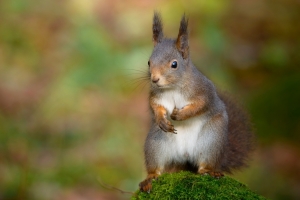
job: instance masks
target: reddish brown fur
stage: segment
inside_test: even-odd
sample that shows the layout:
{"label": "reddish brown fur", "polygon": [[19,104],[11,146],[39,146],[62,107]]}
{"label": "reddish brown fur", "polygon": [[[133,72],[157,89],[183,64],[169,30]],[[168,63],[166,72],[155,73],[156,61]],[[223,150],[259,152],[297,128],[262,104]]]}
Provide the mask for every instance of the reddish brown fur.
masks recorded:
{"label": "reddish brown fur", "polygon": [[219,178],[225,175],[222,174],[224,173],[219,172],[221,171],[216,171],[214,167],[211,166],[206,164],[207,163],[200,163],[198,171],[198,173],[203,175],[204,174],[208,174],[213,177]]}
{"label": "reddish brown fur", "polygon": [[139,184],[140,188],[144,191],[150,192],[152,188],[152,180],[157,179],[161,173],[159,169],[153,169],[155,170],[151,170],[150,174],[149,172],[146,179]]}
{"label": "reddish brown fur", "polygon": [[151,101],[150,102],[150,106],[151,106],[155,116],[156,122],[162,130],[166,131],[167,132],[171,132],[176,133],[176,129],[175,131],[174,127],[169,120],[167,120],[166,116],[167,112],[165,108],[163,106],[156,104],[153,100]]}
{"label": "reddish brown fur", "polygon": [[171,117],[171,119],[179,121],[185,120],[191,117],[193,117],[201,114],[205,111],[206,105],[207,105],[205,101],[199,99],[198,101],[194,101],[194,102],[186,106],[181,109],[179,109],[175,108],[172,113],[170,117]]}

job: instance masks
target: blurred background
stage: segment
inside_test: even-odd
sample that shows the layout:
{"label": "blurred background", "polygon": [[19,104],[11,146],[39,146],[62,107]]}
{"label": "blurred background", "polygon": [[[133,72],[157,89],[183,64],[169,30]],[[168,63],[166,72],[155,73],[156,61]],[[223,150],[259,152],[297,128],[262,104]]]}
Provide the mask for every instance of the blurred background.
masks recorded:
{"label": "blurred background", "polygon": [[190,42],[191,56],[196,66],[205,74],[222,90],[229,92],[245,105],[251,116],[257,136],[257,148],[250,163],[250,167],[237,173],[233,177],[246,184],[254,191],[271,199],[300,199],[300,25],[300,2],[296,0],[262,0],[182,1],[134,0],[124,1],[92,0],[88,1],[74,0],[61,1],[57,0],[34,1],[30,0],[16,0],[12,1],[0,1],[0,199],[7,200],[40,200],[129,199],[131,194],[124,194],[104,188],[102,182],[127,191],[134,191],[138,189],[138,184],[146,175],[143,163],[143,144],[149,126],[148,91],[147,82],[140,80],[147,69],[147,62],[152,50],[152,16],[155,9],[162,13],[165,36],[177,37],[180,18],[185,11],[190,20]]}

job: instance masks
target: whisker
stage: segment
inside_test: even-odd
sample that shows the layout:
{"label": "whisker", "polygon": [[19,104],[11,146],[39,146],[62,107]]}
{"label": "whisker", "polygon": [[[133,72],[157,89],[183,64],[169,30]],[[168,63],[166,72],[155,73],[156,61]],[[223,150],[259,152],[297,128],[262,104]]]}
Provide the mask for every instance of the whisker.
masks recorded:
{"label": "whisker", "polygon": [[145,83],[148,83],[148,81],[147,81],[141,80],[143,81],[136,81],[131,83],[131,85],[134,85],[139,86]]}
{"label": "whisker", "polygon": [[147,73],[148,73],[148,69],[128,69],[128,70],[136,72]]}
{"label": "whisker", "polygon": [[149,76],[144,74],[145,75],[133,78],[130,78],[127,83],[129,85],[131,85],[129,86],[134,88],[131,90],[135,91],[140,88],[141,90],[145,88],[144,87],[148,84],[149,84],[150,80],[150,77]]}
{"label": "whisker", "polygon": [[136,77],[138,78],[133,78],[130,80],[136,82],[141,81],[148,81],[146,82],[150,81],[150,78],[148,77]]}
{"label": "whisker", "polygon": [[147,69],[141,69],[129,68],[128,70],[134,71],[147,72],[149,70]]}
{"label": "whisker", "polygon": [[139,87],[141,92],[147,84],[148,86],[149,82],[147,81],[148,82],[145,81],[141,81],[143,82],[138,82],[138,85],[137,83],[133,90],[134,91],[136,91]]}
{"label": "whisker", "polygon": [[132,85],[143,82],[148,82],[149,80],[150,79],[142,78],[137,78],[133,79],[130,79],[126,82]]}
{"label": "whisker", "polygon": [[127,84],[128,84],[132,87],[133,85],[133,91],[135,91],[140,88],[142,91],[150,82],[150,76],[148,68],[148,66],[141,69],[134,69],[136,68],[127,69],[127,71],[126,75],[135,76],[129,79]]}

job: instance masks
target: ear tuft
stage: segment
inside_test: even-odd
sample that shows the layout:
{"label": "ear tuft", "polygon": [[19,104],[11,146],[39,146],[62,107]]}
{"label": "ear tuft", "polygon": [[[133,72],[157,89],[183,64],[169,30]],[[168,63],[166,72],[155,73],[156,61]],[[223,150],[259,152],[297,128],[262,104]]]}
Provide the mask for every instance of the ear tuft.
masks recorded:
{"label": "ear tuft", "polygon": [[188,35],[188,20],[184,14],[181,20],[180,25],[179,31],[177,39],[176,44],[177,49],[180,51],[184,59],[185,59],[189,56],[189,52]]}
{"label": "ear tuft", "polygon": [[153,28],[152,26],[153,34],[153,38],[154,46],[156,46],[156,44],[161,42],[163,38],[163,27],[160,13],[159,13],[155,11],[154,13],[153,22]]}

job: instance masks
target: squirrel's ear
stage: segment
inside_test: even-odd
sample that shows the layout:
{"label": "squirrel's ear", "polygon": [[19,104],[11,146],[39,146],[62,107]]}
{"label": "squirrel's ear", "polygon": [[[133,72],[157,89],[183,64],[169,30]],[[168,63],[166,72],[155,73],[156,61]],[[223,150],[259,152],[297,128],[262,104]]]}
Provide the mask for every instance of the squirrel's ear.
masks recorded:
{"label": "squirrel's ear", "polygon": [[181,20],[180,24],[179,33],[177,38],[176,45],[177,48],[181,53],[184,59],[185,59],[189,56],[189,52],[188,35],[188,20],[184,14]]}
{"label": "squirrel's ear", "polygon": [[161,42],[163,38],[163,27],[160,14],[158,12],[154,12],[153,23],[153,28],[152,26],[153,34],[153,41],[155,47],[156,45],[156,44]]}

